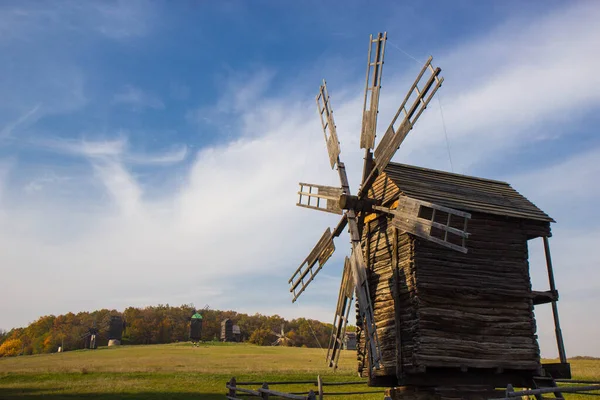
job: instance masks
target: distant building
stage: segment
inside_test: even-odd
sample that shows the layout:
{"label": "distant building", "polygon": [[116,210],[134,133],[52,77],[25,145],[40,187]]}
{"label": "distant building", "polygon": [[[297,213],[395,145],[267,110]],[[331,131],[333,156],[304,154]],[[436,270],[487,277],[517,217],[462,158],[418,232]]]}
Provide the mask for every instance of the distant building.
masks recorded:
{"label": "distant building", "polygon": [[197,312],[191,317],[190,322],[190,331],[189,336],[191,341],[194,342],[198,342],[201,340],[202,332],[202,325],[203,319],[202,315]]}
{"label": "distant building", "polygon": [[221,326],[221,334],[220,338],[222,342],[230,342],[234,341],[233,332],[233,323],[230,319],[226,319],[222,321]]}
{"label": "distant building", "polygon": [[111,346],[116,345],[120,345],[122,338],[123,333],[126,327],[126,323],[122,316],[118,315],[113,315],[110,320],[108,336],[109,341],[108,345]]}
{"label": "distant building", "polygon": [[356,350],[357,345],[356,334],[355,332],[347,332],[345,333],[344,342],[344,348],[347,350]]}
{"label": "distant building", "polygon": [[239,326],[238,325],[234,325],[232,326],[233,340],[236,342],[241,342],[242,340],[241,335],[241,331]]}

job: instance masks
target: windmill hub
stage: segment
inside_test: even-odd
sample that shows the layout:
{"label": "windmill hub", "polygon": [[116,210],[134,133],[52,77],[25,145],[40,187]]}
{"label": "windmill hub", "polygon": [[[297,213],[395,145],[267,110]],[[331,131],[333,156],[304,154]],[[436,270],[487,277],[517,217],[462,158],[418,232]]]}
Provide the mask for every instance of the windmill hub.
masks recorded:
{"label": "windmill hub", "polygon": [[356,212],[370,212],[374,209],[372,207],[378,203],[374,200],[376,199],[366,198],[360,199],[359,197],[354,195],[342,194],[339,199],[339,207],[344,210],[353,210]]}

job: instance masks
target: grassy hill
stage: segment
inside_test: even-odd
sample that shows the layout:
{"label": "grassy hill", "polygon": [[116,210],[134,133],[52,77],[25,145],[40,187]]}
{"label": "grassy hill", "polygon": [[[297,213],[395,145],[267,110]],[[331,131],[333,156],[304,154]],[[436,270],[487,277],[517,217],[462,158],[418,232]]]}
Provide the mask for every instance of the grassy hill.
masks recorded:
{"label": "grassy hill", "polygon": [[[320,349],[276,347],[262,347],[246,344],[209,344],[196,348],[186,343],[165,345],[127,346],[18,357],[0,359],[0,399],[106,399],[110,400],[123,399],[224,399],[225,384],[233,375],[239,380],[314,380],[319,373],[325,381],[346,381],[357,380],[355,373],[355,351],[342,351],[339,370],[335,374],[324,365],[325,351]],[[577,378],[600,380],[600,360],[575,360],[573,364],[573,371]],[[383,399],[382,392],[367,395],[334,397],[348,399]],[[307,391],[311,385],[277,386],[284,391]],[[364,386],[352,386],[352,390],[378,390]],[[332,390],[345,391],[349,389],[344,387]]]}

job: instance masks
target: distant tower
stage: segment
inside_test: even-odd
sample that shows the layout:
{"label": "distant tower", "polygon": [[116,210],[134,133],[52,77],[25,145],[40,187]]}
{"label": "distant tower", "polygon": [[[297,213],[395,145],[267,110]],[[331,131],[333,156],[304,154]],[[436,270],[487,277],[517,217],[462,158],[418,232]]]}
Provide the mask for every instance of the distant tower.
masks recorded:
{"label": "distant tower", "polygon": [[122,336],[126,326],[125,320],[119,315],[113,315],[110,320],[109,329],[109,333],[108,340],[109,338],[108,346],[113,346],[121,344]]}
{"label": "distant tower", "polygon": [[233,325],[232,327],[232,331],[233,339],[235,342],[241,342],[241,331],[239,326],[237,325]]}
{"label": "distant tower", "polygon": [[222,321],[221,326],[221,336],[220,338],[222,342],[229,342],[233,341],[233,321],[229,319],[226,319]]}
{"label": "distant tower", "polygon": [[203,318],[201,314],[196,311],[190,319],[190,330],[189,337],[194,345],[201,341],[202,331],[202,326]]}

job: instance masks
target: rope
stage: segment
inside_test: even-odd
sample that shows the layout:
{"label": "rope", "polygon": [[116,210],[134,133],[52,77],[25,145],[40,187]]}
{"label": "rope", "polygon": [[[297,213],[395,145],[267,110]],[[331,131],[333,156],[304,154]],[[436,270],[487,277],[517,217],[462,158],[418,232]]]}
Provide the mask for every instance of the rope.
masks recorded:
{"label": "rope", "polygon": [[[440,98],[439,93],[437,97],[442,121],[446,144],[449,160],[451,171],[454,172],[453,164],[451,156],[449,141],[447,131],[445,120],[443,112]],[[387,43],[401,52],[405,55],[421,65],[423,63],[413,56],[398,46],[392,43],[388,38]]]}
{"label": "rope", "polygon": [[413,56],[396,45],[388,39],[387,42],[387,43],[391,45],[398,50],[407,56],[412,59],[419,64],[424,64],[422,63],[424,62],[420,61]]}
{"label": "rope", "polygon": [[318,344],[320,349],[324,350],[320,343],[320,342],[314,331],[312,327],[311,320],[309,319],[307,319],[309,326],[310,329],[314,337]]}

